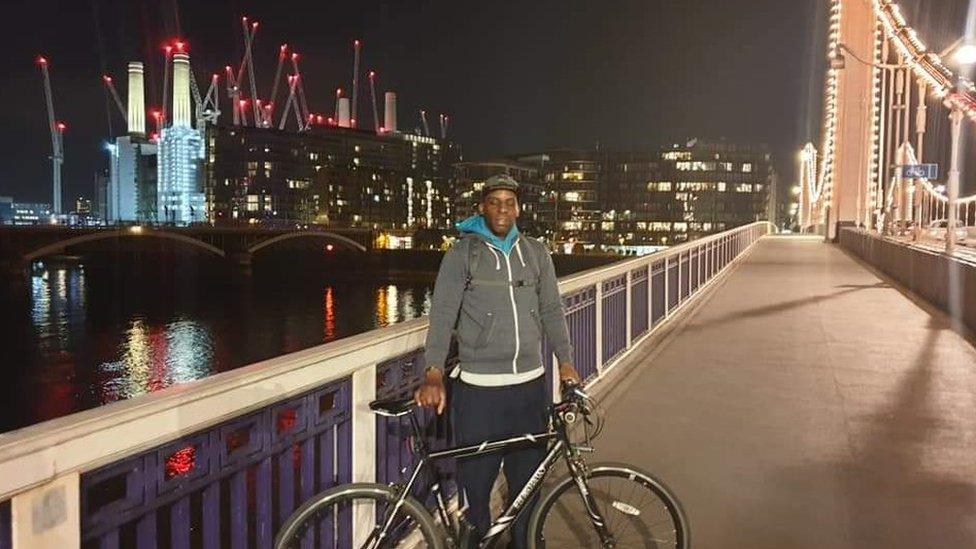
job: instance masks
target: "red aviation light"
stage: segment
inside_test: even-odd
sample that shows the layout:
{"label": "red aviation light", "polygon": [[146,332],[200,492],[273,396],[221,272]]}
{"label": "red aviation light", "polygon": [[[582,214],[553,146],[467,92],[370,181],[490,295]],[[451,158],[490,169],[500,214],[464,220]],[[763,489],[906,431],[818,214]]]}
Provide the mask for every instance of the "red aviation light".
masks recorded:
{"label": "red aviation light", "polygon": [[259,25],[259,23],[258,21],[256,21],[251,24],[252,29],[257,29]]}
{"label": "red aviation light", "polygon": [[323,116],[321,115],[316,115],[316,123],[321,125],[323,122]]}
{"label": "red aviation light", "polygon": [[63,122],[57,122],[56,125],[58,131],[63,133],[67,128],[66,124]]}
{"label": "red aviation light", "polygon": [[334,126],[335,125],[335,121],[334,118],[330,117],[328,117],[327,120],[328,125]]}
{"label": "red aviation light", "polygon": [[183,53],[185,52],[185,49],[187,45],[187,43],[183,41],[179,40],[174,43],[174,44],[178,52]]}
{"label": "red aviation light", "polygon": [[376,75],[376,72],[371,70],[370,72],[369,70],[368,76],[370,79],[374,79]]}
{"label": "red aviation light", "polygon": [[356,48],[357,46],[357,48],[361,45],[361,41],[357,39],[353,41],[353,43]]}
{"label": "red aviation light", "polygon": [[48,61],[43,55],[41,55],[37,57],[37,63],[41,65],[47,65]]}
{"label": "red aviation light", "polygon": [[111,84],[112,82],[112,77],[108,75],[103,75],[103,81],[108,84]]}
{"label": "red aviation light", "polygon": [[337,98],[342,96],[342,88],[337,88],[336,93]]}
{"label": "red aviation light", "polygon": [[286,53],[288,48],[288,44],[287,43],[280,45],[280,50],[281,54],[285,54]]}
{"label": "red aviation light", "polygon": [[291,57],[293,61],[297,61],[299,57],[299,55],[297,52],[293,52],[291,55]]}
{"label": "red aviation light", "polygon": [[352,127],[356,127],[357,123],[356,119],[355,118],[351,118],[350,121],[350,126]]}

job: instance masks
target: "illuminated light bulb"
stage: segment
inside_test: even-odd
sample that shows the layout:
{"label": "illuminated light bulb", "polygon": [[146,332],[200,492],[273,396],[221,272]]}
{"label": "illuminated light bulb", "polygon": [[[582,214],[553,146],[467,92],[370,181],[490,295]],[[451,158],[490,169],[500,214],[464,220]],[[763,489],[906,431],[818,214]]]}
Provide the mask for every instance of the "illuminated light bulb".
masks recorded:
{"label": "illuminated light bulb", "polygon": [[968,66],[976,64],[976,44],[965,44],[956,51],[953,57],[958,64],[962,66]]}

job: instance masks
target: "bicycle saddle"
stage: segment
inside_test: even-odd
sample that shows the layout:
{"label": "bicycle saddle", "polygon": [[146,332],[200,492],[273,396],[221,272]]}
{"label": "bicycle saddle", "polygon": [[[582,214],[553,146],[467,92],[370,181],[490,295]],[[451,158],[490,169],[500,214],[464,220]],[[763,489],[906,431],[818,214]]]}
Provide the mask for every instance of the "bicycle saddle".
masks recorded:
{"label": "bicycle saddle", "polygon": [[379,414],[389,416],[402,416],[412,411],[414,404],[414,399],[411,395],[407,397],[394,398],[375,400],[368,405],[370,409]]}

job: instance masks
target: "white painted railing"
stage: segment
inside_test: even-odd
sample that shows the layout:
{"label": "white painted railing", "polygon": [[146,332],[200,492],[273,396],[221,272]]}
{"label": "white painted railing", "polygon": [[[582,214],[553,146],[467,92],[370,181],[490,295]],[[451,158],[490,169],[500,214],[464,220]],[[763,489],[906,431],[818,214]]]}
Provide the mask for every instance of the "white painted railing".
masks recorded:
{"label": "white painted railing", "polygon": [[[274,482],[295,482],[303,497],[336,482],[385,480],[389,449],[377,434],[378,421],[366,405],[380,393],[406,389],[420,376],[420,358],[427,328],[427,319],[417,319],[268,360],[207,378],[0,435],[0,525],[0,547],[78,547],[82,542],[115,547],[125,530],[136,532],[139,547],[156,543],[156,515],[167,512],[171,518],[167,540],[189,540],[191,526],[202,528],[204,548],[221,545],[221,533],[254,520],[250,544],[266,547],[276,527],[299,502],[270,496],[272,461],[281,475],[285,463],[296,468]],[[583,377],[596,382],[628,351],[650,336],[762,236],[775,230],[770,223],[758,222],[649,255],[626,260],[562,279],[560,285],[575,347],[575,360]],[[255,497],[258,517],[233,515],[231,525],[219,525],[220,506],[241,506],[232,491],[243,489],[247,470],[258,477]],[[203,517],[190,517],[190,498],[202,498]],[[221,501],[221,483],[230,484],[230,501]],[[115,500],[103,495],[115,486]],[[165,502],[160,494],[171,489]]]}

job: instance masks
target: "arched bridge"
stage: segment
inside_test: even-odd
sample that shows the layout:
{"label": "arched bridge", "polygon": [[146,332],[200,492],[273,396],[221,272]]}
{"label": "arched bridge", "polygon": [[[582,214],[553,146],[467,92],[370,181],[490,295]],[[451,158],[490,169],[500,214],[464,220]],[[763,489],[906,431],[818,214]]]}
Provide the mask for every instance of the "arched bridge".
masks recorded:
{"label": "arched bridge", "polygon": [[50,226],[0,227],[0,261],[10,270],[20,270],[31,261],[52,255],[82,251],[103,242],[127,242],[152,251],[166,247],[187,249],[222,258],[247,266],[254,254],[283,243],[300,239],[321,241],[343,249],[365,252],[371,247],[374,237],[370,229],[329,229],[313,226],[294,228],[177,227],[144,225],[125,226],[80,228]]}

